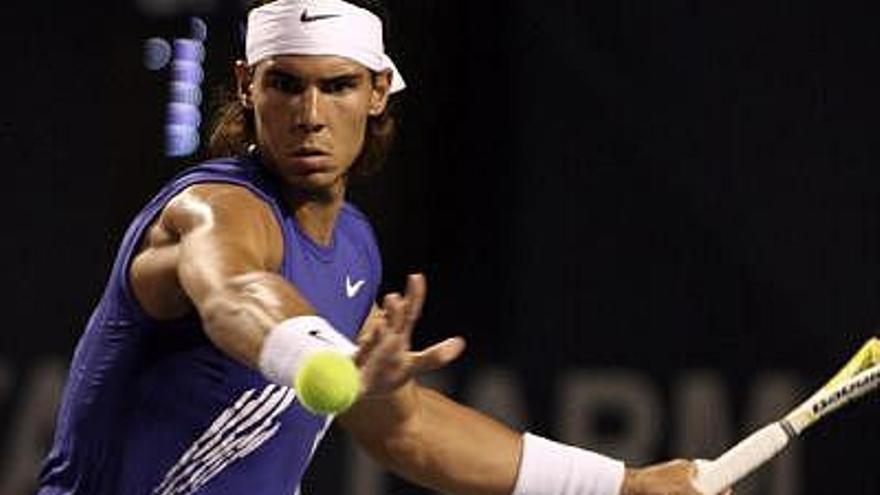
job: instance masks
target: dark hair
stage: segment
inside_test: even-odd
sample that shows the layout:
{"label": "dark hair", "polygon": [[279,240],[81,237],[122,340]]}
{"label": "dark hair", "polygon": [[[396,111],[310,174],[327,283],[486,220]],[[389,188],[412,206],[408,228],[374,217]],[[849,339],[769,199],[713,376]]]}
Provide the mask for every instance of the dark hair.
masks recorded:
{"label": "dark hair", "polygon": [[[234,82],[232,88],[221,89],[217,98],[219,102],[207,148],[207,156],[212,157],[235,156],[247,153],[247,148],[256,141],[253,110],[244,107],[237,96]],[[378,171],[387,156],[396,133],[396,124],[398,109],[396,98],[391,96],[383,114],[368,117],[365,139],[360,153],[350,168],[350,174],[360,176],[368,176]],[[350,3],[366,9],[377,15],[383,21],[383,34],[387,43],[389,31],[388,11],[380,0],[345,0]],[[271,2],[276,0],[252,0],[248,7],[248,11]]]}

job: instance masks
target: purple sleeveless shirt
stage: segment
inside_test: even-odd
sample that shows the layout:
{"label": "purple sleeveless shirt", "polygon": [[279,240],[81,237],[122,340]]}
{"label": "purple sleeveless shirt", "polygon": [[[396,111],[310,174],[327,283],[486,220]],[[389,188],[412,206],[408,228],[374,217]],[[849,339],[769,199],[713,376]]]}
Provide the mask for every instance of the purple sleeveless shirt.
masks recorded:
{"label": "purple sleeveless shirt", "polygon": [[229,183],[243,186],[270,205],[283,232],[285,249],[281,272],[335,328],[353,339],[374,302],[381,278],[381,262],[373,233],[364,215],[348,203],[342,208],[330,246],[318,245],[304,234],[282,204],[275,179],[250,157],[210,161],[184,171],[167,184],[136,217],[124,237],[103,296],[94,311],[76,348],[58,416],[54,444],[42,467],[39,494],[140,495],[293,494],[329,422],[326,418],[311,414],[300,405],[292,389],[271,384],[260,373],[236,362],[208,342],[196,315],[173,321],[156,321],[144,313],[132,293],[128,278],[129,267],[145,232],[168,201],[184,189],[196,183]]}

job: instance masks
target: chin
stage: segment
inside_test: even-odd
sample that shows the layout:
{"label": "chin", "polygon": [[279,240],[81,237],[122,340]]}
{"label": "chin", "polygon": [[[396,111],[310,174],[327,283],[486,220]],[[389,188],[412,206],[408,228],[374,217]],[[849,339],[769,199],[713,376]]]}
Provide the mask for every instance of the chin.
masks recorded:
{"label": "chin", "polygon": [[290,157],[280,157],[273,160],[269,166],[287,187],[312,194],[319,194],[324,193],[331,194],[338,189],[339,183],[344,183],[347,167],[338,167],[332,159],[326,161],[306,162]]}
{"label": "chin", "polygon": [[284,182],[287,186],[295,191],[299,191],[312,196],[328,199],[332,199],[335,193],[340,190],[339,185],[345,180],[337,173],[329,173],[319,172],[304,175],[300,173],[290,173],[282,175]]}

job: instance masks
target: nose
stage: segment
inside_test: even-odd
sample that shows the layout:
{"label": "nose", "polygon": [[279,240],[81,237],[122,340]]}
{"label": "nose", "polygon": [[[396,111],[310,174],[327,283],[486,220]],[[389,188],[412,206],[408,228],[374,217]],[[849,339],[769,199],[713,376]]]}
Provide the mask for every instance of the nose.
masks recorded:
{"label": "nose", "polygon": [[325,125],[322,109],[322,95],[318,88],[313,86],[308,88],[300,95],[296,118],[296,127],[302,131],[311,132],[317,132],[323,129]]}

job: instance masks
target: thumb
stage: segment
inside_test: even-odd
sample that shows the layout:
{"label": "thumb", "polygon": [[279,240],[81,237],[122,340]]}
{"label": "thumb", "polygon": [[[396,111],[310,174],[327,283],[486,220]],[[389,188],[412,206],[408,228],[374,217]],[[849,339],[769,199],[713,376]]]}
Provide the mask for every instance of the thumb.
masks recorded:
{"label": "thumb", "polygon": [[465,340],[461,337],[453,337],[433,345],[422,351],[413,353],[414,358],[413,363],[414,373],[422,373],[436,370],[445,366],[460,356],[464,350],[466,346]]}

